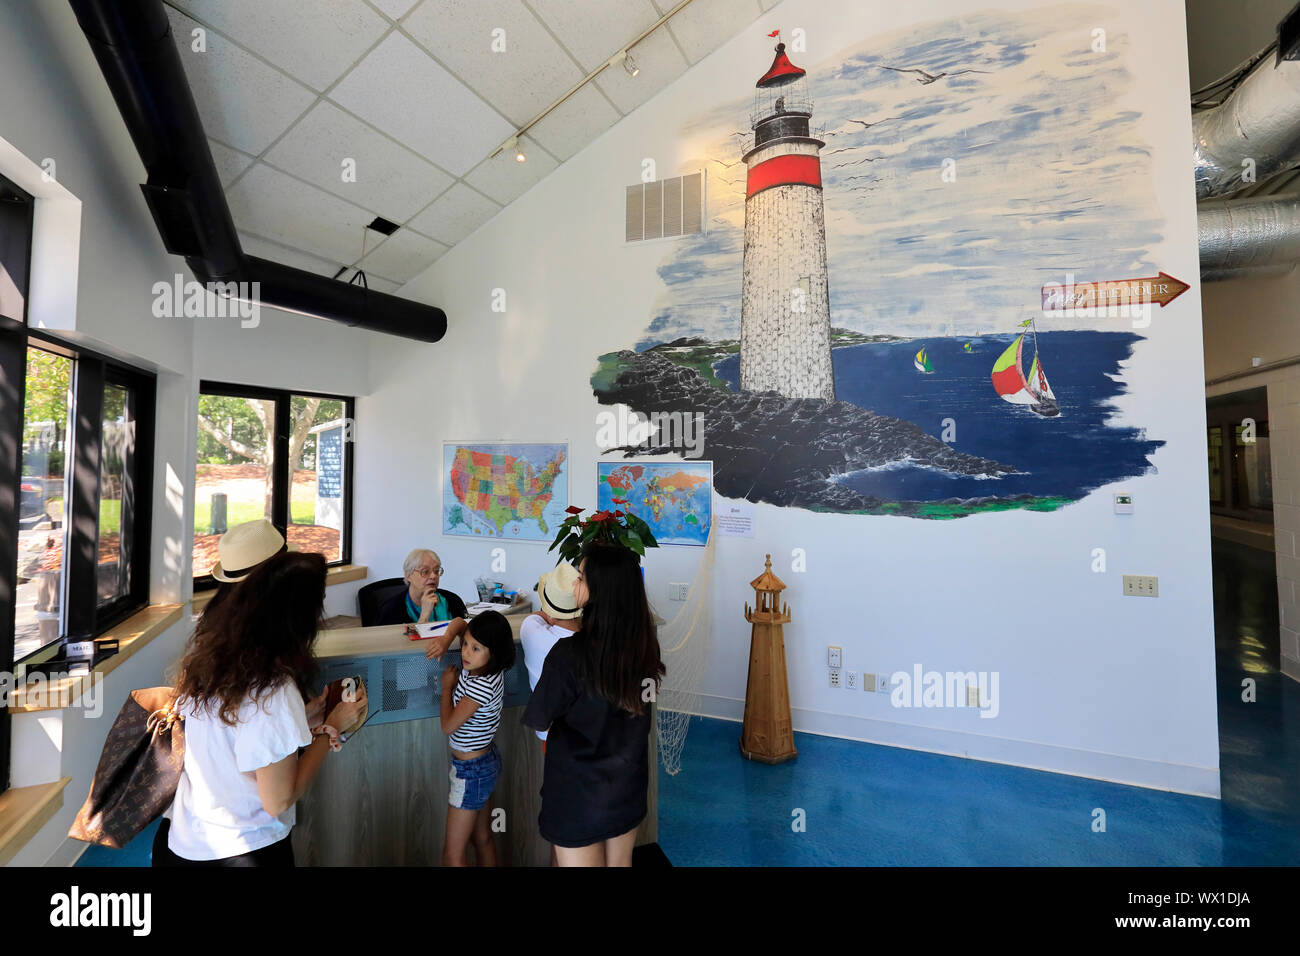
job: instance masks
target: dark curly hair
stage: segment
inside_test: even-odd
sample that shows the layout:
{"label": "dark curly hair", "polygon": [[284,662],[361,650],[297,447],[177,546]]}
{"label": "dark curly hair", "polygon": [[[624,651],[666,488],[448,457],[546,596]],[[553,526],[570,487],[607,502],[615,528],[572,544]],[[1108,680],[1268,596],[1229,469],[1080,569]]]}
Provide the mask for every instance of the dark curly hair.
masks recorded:
{"label": "dark curly hair", "polygon": [[319,554],[283,552],[262,563],[221,601],[210,604],[203,614],[180,662],[176,684],[177,697],[200,708],[218,702],[218,716],[226,723],[234,726],[240,706],[250,697],[257,701],[286,680],[291,680],[307,700],[319,668],[312,649],[322,620],[326,575],[326,560]]}

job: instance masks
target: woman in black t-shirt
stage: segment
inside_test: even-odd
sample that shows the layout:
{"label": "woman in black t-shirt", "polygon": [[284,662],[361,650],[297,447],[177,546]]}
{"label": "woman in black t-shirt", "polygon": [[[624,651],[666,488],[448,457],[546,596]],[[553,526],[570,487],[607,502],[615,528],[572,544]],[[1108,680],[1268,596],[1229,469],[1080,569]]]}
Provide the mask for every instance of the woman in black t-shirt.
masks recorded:
{"label": "woman in black t-shirt", "polygon": [[552,648],[522,721],[529,727],[549,731],[539,821],[540,834],[555,846],[559,866],[630,866],[636,829],[647,813],[648,745],[651,722],[649,705],[665,672],[636,554],[620,546],[599,544],[588,547],[573,589],[575,604],[583,609],[582,628]]}

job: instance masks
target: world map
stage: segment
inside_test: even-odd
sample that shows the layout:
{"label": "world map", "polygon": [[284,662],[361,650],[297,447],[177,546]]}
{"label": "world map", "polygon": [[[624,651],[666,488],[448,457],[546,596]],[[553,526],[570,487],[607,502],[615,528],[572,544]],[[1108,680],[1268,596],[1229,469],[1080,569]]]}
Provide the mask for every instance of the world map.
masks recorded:
{"label": "world map", "polygon": [[526,443],[469,445],[446,443],[443,448],[443,534],[504,538],[519,540],[550,541],[568,506],[567,445]]}
{"label": "world map", "polygon": [[[597,506],[601,510],[630,512],[645,521],[660,544],[702,546],[706,543],[711,525],[713,488],[712,462],[700,462],[598,463]],[[626,504],[615,503],[614,498],[626,500]]]}

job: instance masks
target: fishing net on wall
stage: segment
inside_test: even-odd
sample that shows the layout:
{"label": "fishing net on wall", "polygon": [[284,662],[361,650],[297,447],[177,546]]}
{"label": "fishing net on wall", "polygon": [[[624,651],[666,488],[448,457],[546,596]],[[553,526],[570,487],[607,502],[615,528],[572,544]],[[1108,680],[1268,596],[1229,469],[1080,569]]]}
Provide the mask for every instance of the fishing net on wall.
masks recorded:
{"label": "fishing net on wall", "polygon": [[712,586],[715,549],[714,530],[710,527],[709,535],[686,600],[673,620],[660,626],[658,634],[666,675],[658,694],[656,714],[656,732],[660,761],[667,774],[675,775],[681,770],[681,758],[692,716],[699,713],[700,688],[710,655],[712,643]]}

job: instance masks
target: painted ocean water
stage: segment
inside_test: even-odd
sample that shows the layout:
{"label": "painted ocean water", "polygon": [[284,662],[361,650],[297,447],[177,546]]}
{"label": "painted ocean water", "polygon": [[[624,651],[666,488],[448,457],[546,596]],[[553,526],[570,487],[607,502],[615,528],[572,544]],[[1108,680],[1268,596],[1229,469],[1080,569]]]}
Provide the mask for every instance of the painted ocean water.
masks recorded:
{"label": "painted ocean water", "polygon": [[[911,421],[933,436],[943,439],[946,419],[952,419],[955,449],[1014,466],[1020,473],[997,478],[958,477],[929,467],[902,464],[851,473],[840,480],[856,491],[890,501],[930,501],[1020,495],[1077,498],[1106,483],[1144,474],[1151,466],[1148,457],[1164,442],[1146,438],[1144,429],[1106,424],[1115,411],[1112,400],[1125,391],[1118,363],[1128,358],[1139,336],[1129,332],[1055,331],[1038,335],[1039,360],[1061,407],[1060,417],[1046,418],[998,398],[989,377],[995,360],[1016,336],[1011,334],[926,339],[856,345],[832,351],[837,397],[870,411]],[[716,365],[718,377],[739,388],[739,356],[734,354]],[[913,356],[924,345],[935,371],[923,374],[914,368]],[[1026,339],[1024,371],[1032,360],[1032,340]],[[963,343],[970,342],[974,351],[964,352]]]}

